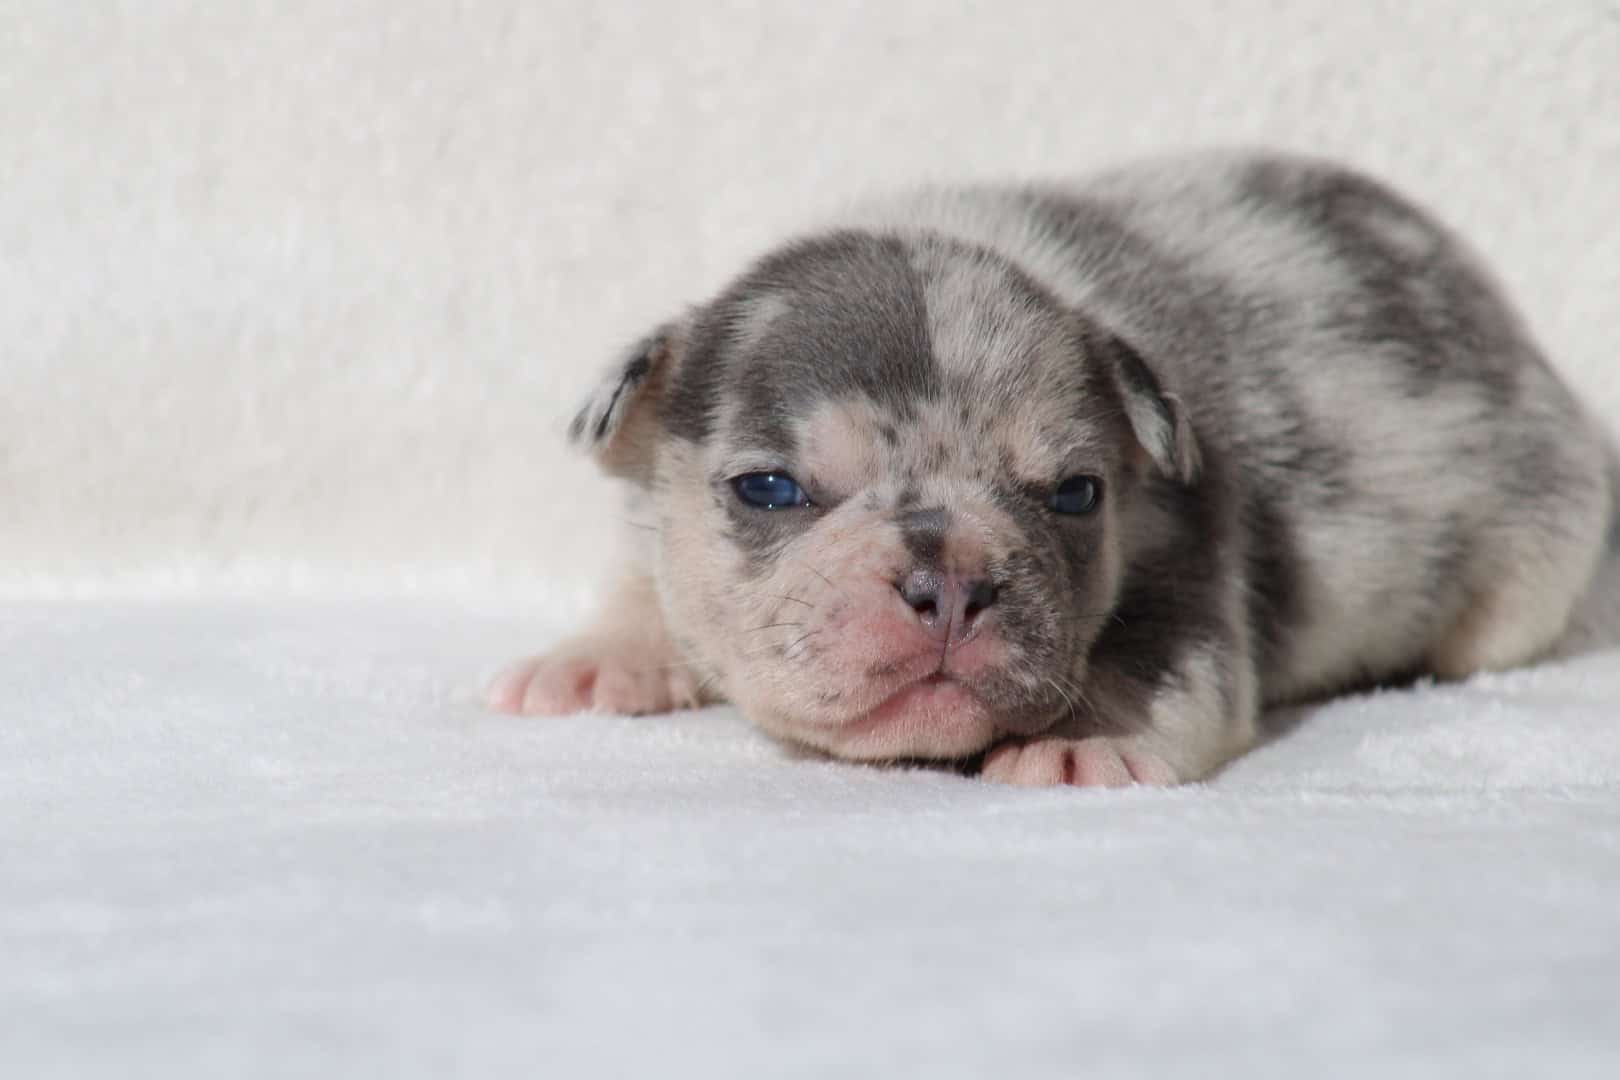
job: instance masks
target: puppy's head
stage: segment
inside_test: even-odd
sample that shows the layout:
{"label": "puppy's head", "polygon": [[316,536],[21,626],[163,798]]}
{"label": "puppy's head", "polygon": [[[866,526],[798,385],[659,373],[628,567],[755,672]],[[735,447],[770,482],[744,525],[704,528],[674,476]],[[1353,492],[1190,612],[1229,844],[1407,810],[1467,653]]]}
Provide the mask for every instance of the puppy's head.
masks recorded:
{"label": "puppy's head", "polygon": [[1093,322],[1061,305],[1004,258],[939,237],[843,232],[799,242],[761,260],[718,299],[644,341],[587,402],[571,429],[609,471],[636,482],[659,520],[659,582],[669,629],[751,719],[779,735],[850,758],[957,758],[980,752],[999,735],[1043,731],[1077,705],[1089,647],[1111,618],[1122,580],[1124,522],[1150,476],[1188,484],[1198,469],[1196,446],[1184,418],[1136,353]]}

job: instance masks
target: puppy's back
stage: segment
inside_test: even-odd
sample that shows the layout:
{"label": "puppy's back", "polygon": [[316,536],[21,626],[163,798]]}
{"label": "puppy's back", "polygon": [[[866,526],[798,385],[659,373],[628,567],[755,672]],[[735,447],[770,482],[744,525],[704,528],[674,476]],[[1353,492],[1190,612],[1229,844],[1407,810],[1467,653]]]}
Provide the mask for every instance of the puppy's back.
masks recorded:
{"label": "puppy's back", "polygon": [[[864,209],[856,222],[898,232],[936,232],[993,249],[1021,266],[1060,300],[1099,320],[1133,343],[1188,409],[1226,512],[1238,521],[1229,569],[1248,578],[1251,630],[1267,700],[1283,700],[1426,667],[1450,674],[1524,659],[1550,645],[1593,572],[1610,512],[1606,440],[1545,361],[1522,321],[1478,258],[1446,226],[1378,182],[1334,164],[1285,155],[1211,152],[1150,160],[1076,183],[924,191]],[[1506,581],[1525,628],[1519,633],[1463,632]]]}

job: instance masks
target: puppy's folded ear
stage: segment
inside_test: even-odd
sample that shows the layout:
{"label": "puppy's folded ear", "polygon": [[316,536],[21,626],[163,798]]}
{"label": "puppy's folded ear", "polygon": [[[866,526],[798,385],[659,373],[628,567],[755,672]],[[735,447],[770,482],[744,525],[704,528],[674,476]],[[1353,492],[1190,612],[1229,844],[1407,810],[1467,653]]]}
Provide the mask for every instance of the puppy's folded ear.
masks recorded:
{"label": "puppy's folded ear", "polygon": [[1140,354],[1125,341],[1111,334],[1104,333],[1091,343],[1094,353],[1100,356],[1111,370],[1135,438],[1162,475],[1185,485],[1191,484],[1199,475],[1202,463],[1197,439],[1185,407],[1175,395],[1166,391]]}
{"label": "puppy's folded ear", "polygon": [[687,328],[683,322],[668,323],[638,342],[608,372],[582,404],[567,430],[571,442],[588,450],[597,463],[609,474],[643,484],[650,482],[661,431],[660,404],[674,369],[678,366],[686,344]]}

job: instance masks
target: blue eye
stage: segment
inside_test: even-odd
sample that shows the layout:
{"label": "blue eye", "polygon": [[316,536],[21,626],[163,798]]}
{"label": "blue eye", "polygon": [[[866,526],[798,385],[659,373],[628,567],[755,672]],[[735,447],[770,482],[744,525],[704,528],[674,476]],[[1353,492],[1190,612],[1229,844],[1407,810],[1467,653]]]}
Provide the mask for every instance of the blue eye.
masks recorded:
{"label": "blue eye", "polygon": [[769,472],[757,472],[740,475],[731,481],[737,495],[743,502],[758,508],[768,510],[810,506],[809,501],[799,484],[788,474]]}
{"label": "blue eye", "polygon": [[1094,478],[1086,476],[1074,476],[1066,479],[1059,485],[1047,501],[1048,508],[1058,513],[1068,515],[1079,515],[1088,513],[1096,508],[1100,500],[1100,482]]}

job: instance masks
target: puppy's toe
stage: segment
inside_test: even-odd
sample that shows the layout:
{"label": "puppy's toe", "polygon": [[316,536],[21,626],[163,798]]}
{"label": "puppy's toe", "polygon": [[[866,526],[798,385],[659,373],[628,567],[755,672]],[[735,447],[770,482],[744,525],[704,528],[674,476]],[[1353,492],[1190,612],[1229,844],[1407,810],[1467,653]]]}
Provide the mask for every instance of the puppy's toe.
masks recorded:
{"label": "puppy's toe", "polygon": [[588,710],[592,707],[600,671],[598,660],[587,656],[552,656],[542,655],[521,662],[494,678],[486,694],[487,705],[498,711],[522,715],[558,715]]}
{"label": "puppy's toe", "polygon": [[1021,786],[1042,786],[1121,787],[1135,784],[1170,786],[1178,781],[1174,771],[1160,756],[1121,740],[1104,737],[1080,739],[1045,737],[1018,742],[1009,742],[993,749],[986,758],[981,775],[987,780]]}
{"label": "puppy's toe", "polygon": [[664,666],[647,667],[644,659],[636,662],[636,666],[617,659],[603,662],[599,668],[591,707],[598,712],[632,715],[666,711],[696,705],[696,694],[691,692],[683,669]]}
{"label": "puppy's toe", "polygon": [[562,715],[587,711],[631,715],[660,712],[696,704],[698,696],[685,670],[646,656],[624,656],[606,649],[543,655],[525,660],[497,676],[489,686],[485,701],[494,710],[521,715]]}

